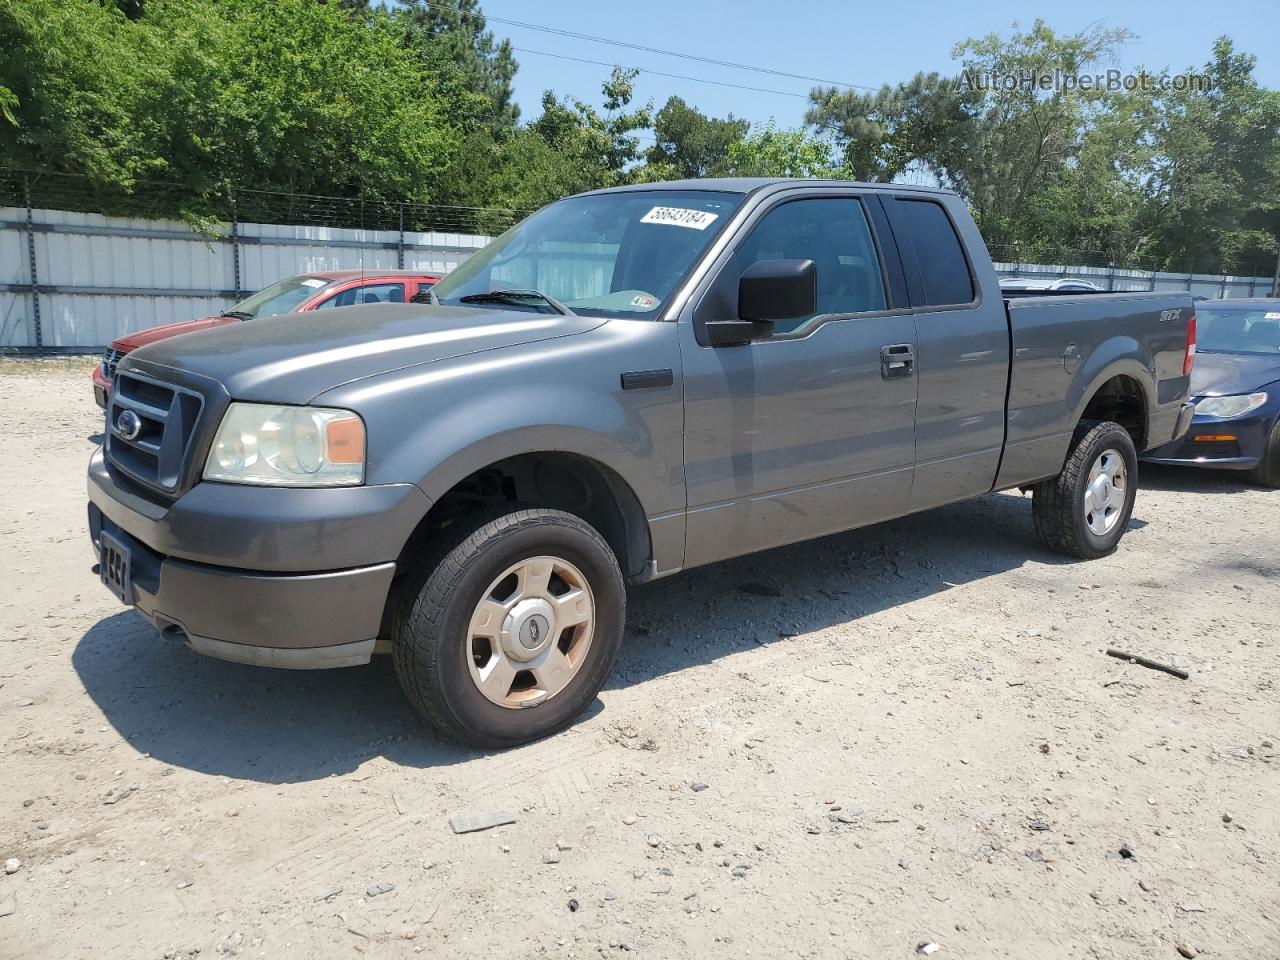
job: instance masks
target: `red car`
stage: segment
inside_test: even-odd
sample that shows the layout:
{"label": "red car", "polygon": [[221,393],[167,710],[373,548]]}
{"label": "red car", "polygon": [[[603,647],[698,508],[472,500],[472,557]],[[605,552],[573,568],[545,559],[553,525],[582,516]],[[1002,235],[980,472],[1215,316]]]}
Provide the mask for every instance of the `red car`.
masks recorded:
{"label": "red car", "polygon": [[272,284],[220,315],[158,326],[136,332],[112,341],[105,352],[102,362],[93,372],[94,395],[99,406],[105,408],[115,367],[122,356],[137,348],[156,341],[183,334],[272,315],[306,312],[322,308],[380,303],[404,303],[426,298],[426,291],[440,279],[439,275],[400,270],[363,271],[357,270],[337,270],[296,276]]}

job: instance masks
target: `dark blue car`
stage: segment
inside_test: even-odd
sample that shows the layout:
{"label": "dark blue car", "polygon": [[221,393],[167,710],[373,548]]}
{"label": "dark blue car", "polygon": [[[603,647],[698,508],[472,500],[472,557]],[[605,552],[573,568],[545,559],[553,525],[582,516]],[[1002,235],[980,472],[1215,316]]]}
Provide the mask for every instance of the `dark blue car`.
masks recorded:
{"label": "dark blue car", "polygon": [[1144,459],[1158,463],[1244,470],[1251,481],[1280,488],[1280,299],[1259,298],[1198,302],[1195,307],[1198,324],[1198,350],[1190,387],[1197,408],[1190,431],[1181,439],[1148,452]]}

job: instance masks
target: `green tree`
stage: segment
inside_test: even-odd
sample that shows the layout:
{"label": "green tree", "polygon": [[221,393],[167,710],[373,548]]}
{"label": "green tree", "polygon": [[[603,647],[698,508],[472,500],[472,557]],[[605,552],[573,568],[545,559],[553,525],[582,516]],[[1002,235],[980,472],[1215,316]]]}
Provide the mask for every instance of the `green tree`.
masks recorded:
{"label": "green tree", "polygon": [[852,175],[883,180],[894,179],[915,166],[961,194],[968,202],[989,241],[1002,246],[1027,240],[1028,211],[1040,193],[1051,188],[1076,162],[1091,115],[1105,108],[1105,95],[1091,90],[1042,89],[1038,84],[986,84],[986,77],[1085,73],[1112,59],[1129,36],[1127,31],[1092,28],[1078,34],[1060,35],[1039,19],[1025,32],[1015,28],[1007,38],[993,34],[963,41],[953,49],[953,56],[962,60],[964,71],[957,79],[922,73],[910,81],[868,96],[825,87],[813,90],[807,119],[817,130],[834,138]]}
{"label": "green tree", "polygon": [[85,0],[0,0],[0,46],[15,53],[0,62],[0,84],[13,91],[16,134],[0,139],[0,162],[13,166],[86,174],[96,185],[127,190],[140,178],[169,181],[186,209],[233,186],[304,193],[425,200],[462,138],[450,115],[466,104],[483,111],[484,98],[466,92],[456,73],[434,74],[403,42],[402,31],[385,11],[356,19],[337,5],[291,0],[262,4],[247,0],[227,0],[215,5],[192,0],[149,0],[138,20],[127,19],[116,7]]}
{"label": "green tree", "polygon": [[716,175],[723,167],[734,144],[740,142],[746,134],[749,126],[748,122],[730,116],[724,119],[711,118],[685,103],[683,99],[673,95],[657,113],[654,119],[655,144],[645,154],[646,165],[637,174],[648,180],[660,180],[702,177]]}
{"label": "green tree", "polygon": [[630,109],[635,72],[616,68],[602,86],[603,110],[577,99],[559,99],[549,90],[543,95],[543,112],[530,124],[496,137],[479,130],[469,137],[442,179],[451,202],[480,207],[509,207],[524,213],[567,195],[626,182],[634,177],[633,167],[640,155],[638,133],[650,125],[652,113],[648,106]]}
{"label": "green tree", "polygon": [[924,167],[936,176],[951,166],[953,157],[968,146],[980,96],[958,90],[955,78],[919,72],[912,80],[893,86],[886,85],[874,94],[832,87],[818,88],[811,92],[811,104],[805,119],[821,135],[836,143],[848,174],[857,180],[891,182],[915,167]]}
{"label": "green tree", "polygon": [[829,142],[811,137],[803,130],[779,130],[771,123],[756,131],[751,131],[746,137],[730,146],[724,166],[725,175],[755,177],[796,177],[800,178],[841,176],[843,171],[832,166],[833,147]]}
{"label": "green tree", "polygon": [[[963,149],[950,151],[940,171],[969,201],[989,241],[999,244],[1022,239],[1027,209],[1037,194],[1059,179],[1077,157],[1091,113],[1106,109],[1107,95],[1094,90],[1040,89],[1020,84],[1012,89],[1000,86],[983,94],[973,124],[967,128]],[[1015,29],[1006,40],[994,34],[961,42],[952,55],[962,57],[966,75],[1009,76],[1049,74],[1056,70],[1065,75],[1085,74],[1114,59],[1130,34],[1127,30],[1095,27],[1077,34],[1059,35],[1039,19],[1027,33]],[[957,87],[964,93],[974,85],[961,82]]]}
{"label": "green tree", "polygon": [[634,95],[634,80],[639,71],[615,67],[602,85],[603,113],[591,105],[575,98],[558,99],[552,91],[545,91],[542,102],[543,113],[529,126],[549,147],[570,159],[579,172],[576,178],[578,189],[593,189],[625,182],[628,168],[640,158],[640,139],[634,134],[651,126],[653,117],[651,104],[628,110]]}
{"label": "green tree", "polygon": [[1150,156],[1148,165],[1139,171],[1144,194],[1141,221],[1150,238],[1150,247],[1170,269],[1204,272],[1248,272],[1271,267],[1280,243],[1280,94],[1261,88],[1254,76],[1255,57],[1237,52],[1229,38],[1223,37],[1214,42],[1212,58],[1201,71],[1212,83],[1210,91],[1184,90],[1158,91],[1143,101],[1144,139]]}
{"label": "green tree", "polygon": [[474,119],[496,130],[513,127],[518,120],[519,108],[513,101],[513,81],[518,68],[509,40],[496,41],[480,9],[479,0],[406,0],[393,14],[405,30],[407,44],[421,56],[429,69],[438,74],[452,68],[466,78],[467,88],[488,99],[487,112]]}

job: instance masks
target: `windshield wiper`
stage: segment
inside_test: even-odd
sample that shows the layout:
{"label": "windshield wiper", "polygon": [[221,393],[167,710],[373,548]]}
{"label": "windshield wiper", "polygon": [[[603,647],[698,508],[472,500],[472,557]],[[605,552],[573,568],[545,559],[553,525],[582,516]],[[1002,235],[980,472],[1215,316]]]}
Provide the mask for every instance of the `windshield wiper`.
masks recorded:
{"label": "windshield wiper", "polygon": [[466,295],[459,298],[459,303],[508,303],[514,301],[541,300],[562,315],[576,315],[573,311],[550,295],[534,289],[503,289],[474,294]]}
{"label": "windshield wiper", "polygon": [[244,311],[231,310],[223,313],[219,316],[245,320],[253,319],[254,315]]}

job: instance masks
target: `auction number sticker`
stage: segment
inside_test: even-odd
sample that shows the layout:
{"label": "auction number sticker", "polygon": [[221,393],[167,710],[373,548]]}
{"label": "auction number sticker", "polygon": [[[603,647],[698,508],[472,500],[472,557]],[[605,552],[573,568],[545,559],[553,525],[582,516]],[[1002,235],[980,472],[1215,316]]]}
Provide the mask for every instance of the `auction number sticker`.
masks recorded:
{"label": "auction number sticker", "polygon": [[720,215],[703,211],[691,209],[660,206],[656,206],[641,218],[641,223],[672,225],[700,230],[704,230],[716,220]]}
{"label": "auction number sticker", "polygon": [[1280,320],[1280,312],[1266,312],[1263,319],[1270,320]]}
{"label": "auction number sticker", "polygon": [[301,280],[301,284],[308,287],[318,288],[323,286],[329,281],[313,278],[306,278]]}

